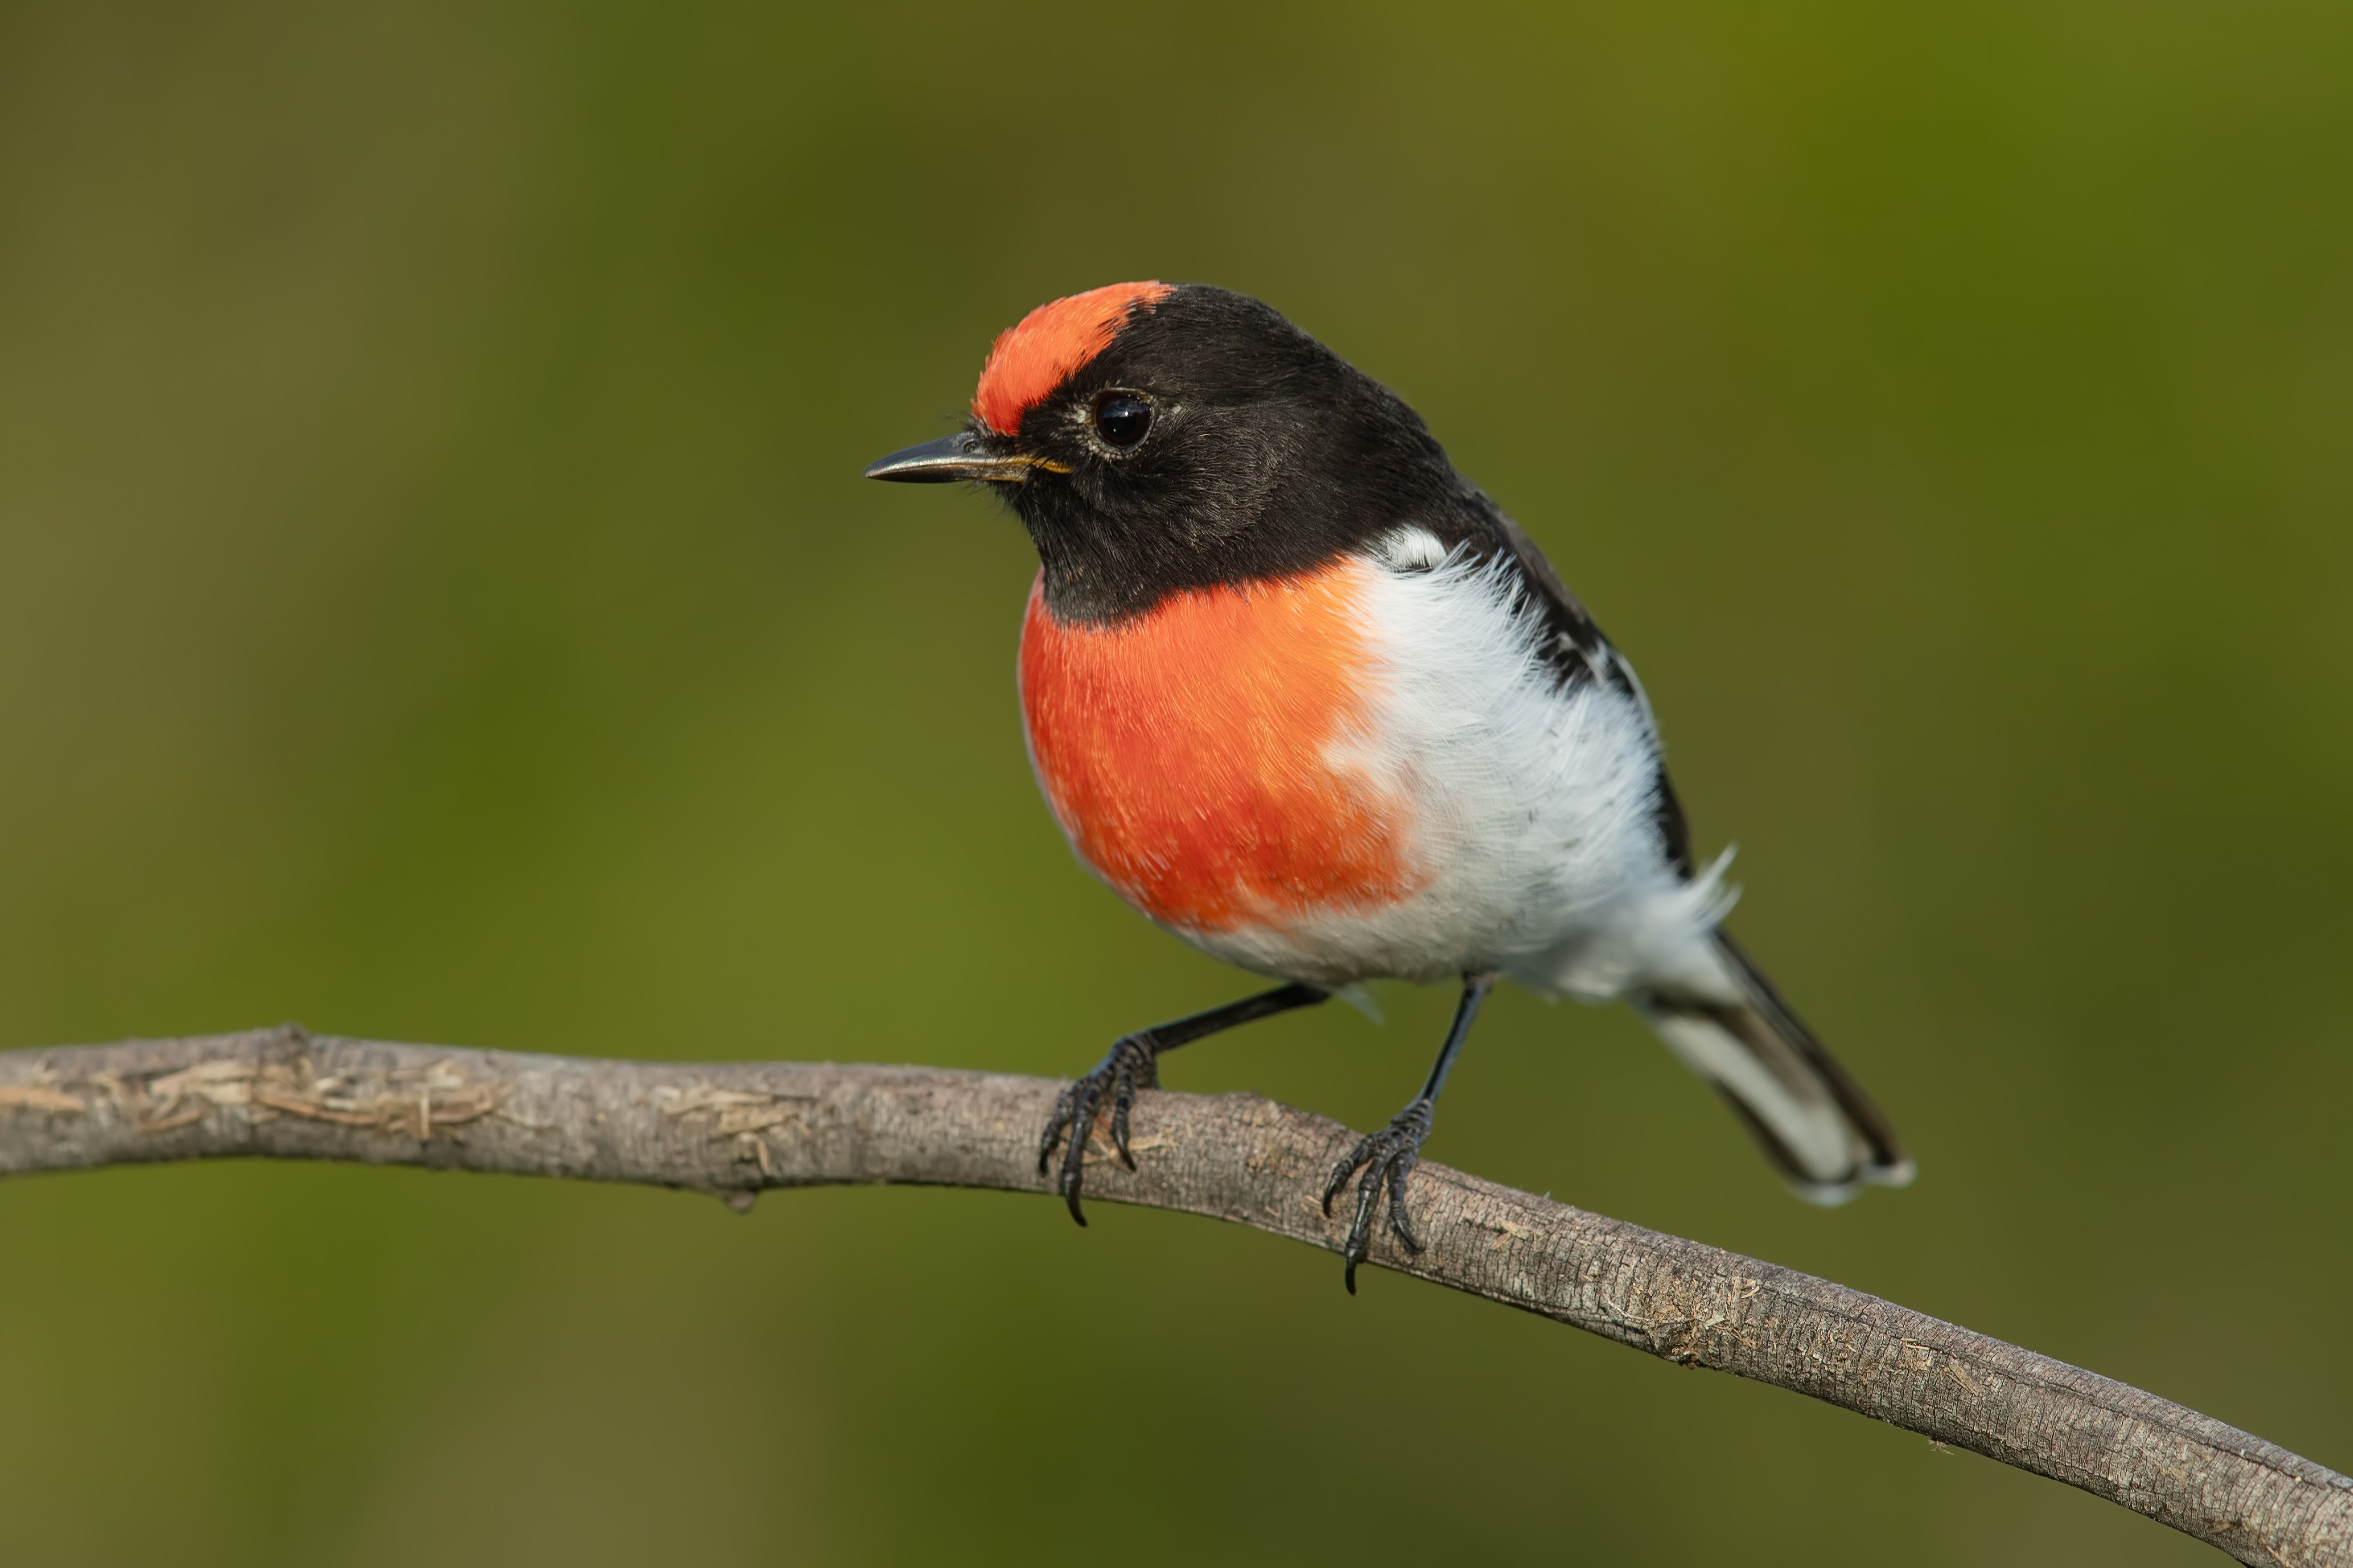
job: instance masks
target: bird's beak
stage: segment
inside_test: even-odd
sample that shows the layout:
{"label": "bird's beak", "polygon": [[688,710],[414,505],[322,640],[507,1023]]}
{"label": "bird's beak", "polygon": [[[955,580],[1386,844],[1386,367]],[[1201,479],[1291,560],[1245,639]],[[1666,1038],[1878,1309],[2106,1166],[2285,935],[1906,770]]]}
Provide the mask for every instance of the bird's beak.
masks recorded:
{"label": "bird's beak", "polygon": [[865,478],[902,482],[938,483],[966,481],[1016,482],[1027,478],[1033,470],[1069,472],[1067,466],[1023,455],[991,455],[980,448],[972,433],[968,431],[894,452],[871,464],[864,471]]}

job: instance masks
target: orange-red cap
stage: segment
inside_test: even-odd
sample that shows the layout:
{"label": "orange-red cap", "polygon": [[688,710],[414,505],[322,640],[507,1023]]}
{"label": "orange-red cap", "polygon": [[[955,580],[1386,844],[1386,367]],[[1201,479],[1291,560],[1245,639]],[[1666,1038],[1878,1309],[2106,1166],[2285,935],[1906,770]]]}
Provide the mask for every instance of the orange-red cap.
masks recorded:
{"label": "orange-red cap", "polygon": [[1024,413],[1109,344],[1134,306],[1148,309],[1173,291],[1158,281],[1134,281],[1101,287],[1042,304],[995,339],[971,407],[988,429],[1001,435],[1016,434]]}

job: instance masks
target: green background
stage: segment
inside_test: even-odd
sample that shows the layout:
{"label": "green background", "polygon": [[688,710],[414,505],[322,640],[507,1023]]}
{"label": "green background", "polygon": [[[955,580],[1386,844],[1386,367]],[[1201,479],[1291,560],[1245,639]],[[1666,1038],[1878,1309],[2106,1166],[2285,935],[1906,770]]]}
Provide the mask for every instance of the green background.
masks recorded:
{"label": "green background", "polygon": [[[1838,1279],[2173,1396],[2339,1467],[2350,1467],[2353,767],[2353,12],[2339,5],[2110,3],[1378,6],[17,4],[0,8],[0,1045],[26,1046],[275,1023],[381,1037],[636,1056],[900,1060],[1067,1075],[1121,1031],[1236,995],[1245,982],[1136,919],[1071,862],[1027,775],[1010,671],[1029,551],[985,498],[860,483],[868,459],[951,428],[991,334],[1047,297],[1135,276],[1212,281],[1264,297],[1401,393],[1549,551],[1647,676],[1704,851],[1739,842],[1740,931],[1912,1140],[1920,1182],[1825,1213],[1790,1200],[1719,1106],[1626,1015],[1503,996],[1455,1075],[1433,1159]],[[0,1514],[12,1563],[216,1563],[1501,1560],[2146,1563],[2213,1559],[2112,1506],[1774,1390],[1701,1374],[1384,1273],[1347,1299],[1335,1257],[1196,1219],[1100,1207],[1085,1234],[1034,1197],[880,1189],[773,1194],[747,1220],[689,1195],[396,1171],[227,1165],[27,1180],[0,1187]],[[1175,1087],[1254,1090],[1375,1126],[1417,1086],[1452,998],[1391,987],[1383,1029],[1342,1008],[1271,1022],[1174,1058]]]}

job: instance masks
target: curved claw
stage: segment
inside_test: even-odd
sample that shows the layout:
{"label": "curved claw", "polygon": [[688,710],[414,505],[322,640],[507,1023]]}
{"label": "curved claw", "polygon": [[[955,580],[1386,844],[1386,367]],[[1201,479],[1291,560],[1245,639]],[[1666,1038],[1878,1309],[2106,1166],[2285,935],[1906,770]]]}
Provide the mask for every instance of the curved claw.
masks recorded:
{"label": "curved claw", "polygon": [[1047,1174],[1051,1156],[1064,1128],[1070,1125],[1073,1118],[1078,1085],[1074,1083],[1061,1092],[1039,1142],[1037,1172],[1042,1177]]}
{"label": "curved claw", "polygon": [[1360,1139],[1350,1153],[1335,1164],[1322,1195],[1322,1211],[1326,1217],[1330,1216],[1333,1199],[1345,1188],[1350,1177],[1369,1159],[1375,1139],[1369,1136]]}
{"label": "curved claw", "polygon": [[1402,1245],[1411,1253],[1425,1250],[1412,1225],[1406,1196],[1407,1181],[1419,1160],[1418,1148],[1430,1130],[1430,1104],[1419,1099],[1397,1116],[1384,1132],[1362,1139],[1347,1157],[1336,1164],[1323,1195],[1323,1211],[1329,1216],[1332,1200],[1361,1167],[1356,1208],[1344,1246],[1346,1287],[1353,1296],[1356,1267],[1367,1259],[1374,1216],[1385,1186],[1388,1194],[1388,1222]]}
{"label": "curved claw", "polygon": [[1393,1231],[1409,1252],[1419,1253],[1426,1249],[1413,1230],[1405,1196],[1407,1181],[1412,1170],[1418,1163],[1418,1154],[1409,1150],[1395,1160],[1388,1174],[1390,1202],[1388,1219]]}
{"label": "curved claw", "polygon": [[1076,1224],[1086,1225],[1082,1202],[1085,1157],[1098,1106],[1108,1093],[1112,1107],[1111,1129],[1113,1145],[1122,1162],[1131,1171],[1136,1169],[1130,1147],[1130,1116],[1137,1089],[1157,1087],[1156,1054],[1147,1039],[1131,1035],[1119,1040],[1096,1067],[1063,1089],[1039,1143],[1039,1173],[1046,1174],[1053,1150],[1067,1128],[1068,1139],[1056,1185]]}
{"label": "curved claw", "polygon": [[1132,1172],[1136,1167],[1130,1147],[1130,1115],[1136,1090],[1134,1072],[1124,1060],[1114,1081],[1112,1134],[1116,1152],[1123,1164]]}
{"label": "curved claw", "polygon": [[1087,1224],[1081,1200],[1085,1150],[1092,1128],[1094,1103],[1100,1086],[1092,1074],[1074,1083],[1066,1094],[1072,1100],[1072,1113],[1069,1123],[1070,1134],[1057,1184],[1073,1220],[1083,1228]]}
{"label": "curved claw", "polygon": [[1369,1251],[1370,1220],[1388,1169],[1388,1161],[1377,1160],[1368,1165],[1358,1183],[1358,1202],[1345,1248],[1346,1262],[1345,1284],[1350,1294],[1355,1294],[1355,1276],[1357,1266],[1367,1259]]}

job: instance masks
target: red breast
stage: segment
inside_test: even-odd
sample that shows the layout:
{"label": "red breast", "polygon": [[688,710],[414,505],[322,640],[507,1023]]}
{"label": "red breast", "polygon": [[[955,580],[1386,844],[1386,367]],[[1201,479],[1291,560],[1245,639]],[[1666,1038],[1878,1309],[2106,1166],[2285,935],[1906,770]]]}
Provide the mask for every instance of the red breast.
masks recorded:
{"label": "red breast", "polygon": [[1420,885],[1409,857],[1410,806],[1345,758],[1350,743],[1370,736],[1380,695],[1375,658],[1359,618],[1366,567],[1347,558],[1300,577],[1175,592],[1145,613],[1103,627],[1062,622],[1045,605],[1042,577],[1030,593],[1019,670],[1031,757],[1044,792],[1079,854],[1131,903],[1164,924],[1210,934],[1257,924],[1288,925],[1311,913],[1394,904]]}

